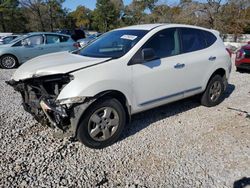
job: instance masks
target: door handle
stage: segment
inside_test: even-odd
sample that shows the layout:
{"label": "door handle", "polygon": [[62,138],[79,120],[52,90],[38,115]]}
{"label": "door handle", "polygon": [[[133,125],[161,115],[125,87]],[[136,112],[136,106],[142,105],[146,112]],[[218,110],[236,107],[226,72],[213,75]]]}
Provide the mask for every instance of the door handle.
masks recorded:
{"label": "door handle", "polygon": [[43,50],[43,47],[39,47],[38,49],[41,50]]}
{"label": "door handle", "polygon": [[216,57],[214,56],[210,56],[209,59],[209,61],[215,61],[216,59]]}
{"label": "door handle", "polygon": [[174,68],[179,69],[181,69],[185,67],[185,64],[183,64],[177,63],[174,67]]}

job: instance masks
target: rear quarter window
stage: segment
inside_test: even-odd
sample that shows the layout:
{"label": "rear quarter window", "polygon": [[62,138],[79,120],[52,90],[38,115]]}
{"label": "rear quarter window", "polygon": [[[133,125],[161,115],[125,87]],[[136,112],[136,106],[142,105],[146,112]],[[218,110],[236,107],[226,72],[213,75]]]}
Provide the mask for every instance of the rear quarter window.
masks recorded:
{"label": "rear quarter window", "polygon": [[202,30],[190,28],[181,28],[180,31],[180,35],[182,46],[182,53],[186,53],[200,50],[205,49],[207,46],[206,40],[205,40],[203,35]]}
{"label": "rear quarter window", "polygon": [[202,31],[203,33],[203,35],[206,41],[206,46],[209,47],[214,44],[217,39],[217,37],[213,34],[210,32],[206,31]]}

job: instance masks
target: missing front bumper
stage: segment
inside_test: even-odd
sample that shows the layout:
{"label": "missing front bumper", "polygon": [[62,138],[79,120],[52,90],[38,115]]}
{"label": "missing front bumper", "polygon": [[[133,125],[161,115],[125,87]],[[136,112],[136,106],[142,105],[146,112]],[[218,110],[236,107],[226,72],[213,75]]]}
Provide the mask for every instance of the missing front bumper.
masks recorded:
{"label": "missing front bumper", "polygon": [[59,106],[49,102],[49,101],[45,99],[41,99],[43,100],[40,100],[40,105],[42,110],[46,116],[52,126],[53,127],[55,128],[56,127],[64,131],[65,131],[69,128],[70,124],[70,118],[66,111],[66,110],[63,106]]}

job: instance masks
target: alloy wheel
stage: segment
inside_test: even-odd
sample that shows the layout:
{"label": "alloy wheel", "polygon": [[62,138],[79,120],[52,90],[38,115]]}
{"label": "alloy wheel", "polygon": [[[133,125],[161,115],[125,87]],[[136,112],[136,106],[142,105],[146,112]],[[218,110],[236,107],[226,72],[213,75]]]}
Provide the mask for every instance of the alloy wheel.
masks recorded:
{"label": "alloy wheel", "polygon": [[211,100],[212,101],[214,102],[218,100],[221,94],[222,90],[222,86],[220,82],[219,81],[215,81],[210,88],[209,92],[209,96]]}
{"label": "alloy wheel", "polygon": [[113,136],[119,126],[120,120],[118,113],[114,108],[110,107],[104,107],[95,111],[91,116],[88,123],[88,133],[92,139],[96,140],[97,141],[104,141],[108,139]]}

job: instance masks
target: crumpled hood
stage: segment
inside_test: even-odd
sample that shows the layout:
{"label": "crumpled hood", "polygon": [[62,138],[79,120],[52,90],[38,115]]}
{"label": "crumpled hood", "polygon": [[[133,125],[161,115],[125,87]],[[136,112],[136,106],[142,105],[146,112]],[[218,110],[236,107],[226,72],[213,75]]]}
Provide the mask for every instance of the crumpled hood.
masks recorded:
{"label": "crumpled hood", "polygon": [[17,81],[30,78],[32,77],[36,77],[48,75],[59,74],[67,73],[75,70],[94,65],[105,61],[111,59],[109,58],[96,58],[88,57],[70,53],[68,52],[61,52],[57,53],[52,53],[50,54],[37,57],[25,63],[19,67],[12,77],[13,80]]}

